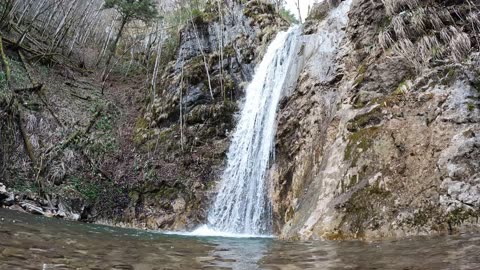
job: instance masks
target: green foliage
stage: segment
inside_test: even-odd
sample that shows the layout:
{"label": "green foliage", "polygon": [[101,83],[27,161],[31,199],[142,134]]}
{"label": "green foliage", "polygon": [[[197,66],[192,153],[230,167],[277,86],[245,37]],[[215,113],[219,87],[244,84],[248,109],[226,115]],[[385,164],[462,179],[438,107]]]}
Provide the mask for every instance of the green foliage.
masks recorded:
{"label": "green foliage", "polygon": [[96,129],[103,131],[108,131],[112,130],[113,125],[112,124],[112,118],[109,116],[103,116],[105,117],[101,117],[96,123]]}
{"label": "green foliage", "polygon": [[297,24],[299,23],[298,19],[294,16],[292,12],[284,8],[281,8],[279,12],[280,17],[281,17],[291,24]]}
{"label": "green foliage", "polygon": [[75,176],[71,177],[70,176],[69,182],[72,187],[77,191],[86,199],[92,202],[96,200],[98,197],[100,192],[100,188],[96,185],[93,183],[88,182],[85,180]]}
{"label": "green foliage", "polygon": [[24,179],[15,179],[13,187],[12,187],[14,191],[21,193],[37,193],[39,192],[39,188],[37,184],[29,181],[27,181]]}
{"label": "green foliage", "polygon": [[459,226],[461,225],[469,219],[478,219],[480,212],[478,211],[471,210],[467,209],[457,208],[449,213],[447,217],[447,223],[448,223],[450,227]]}
{"label": "green foliage", "polygon": [[475,109],[475,104],[474,104],[470,102],[470,103],[467,104],[467,108],[469,112],[473,112]]}
{"label": "green foliage", "polygon": [[13,59],[9,60],[11,71],[11,83],[16,86],[20,88],[29,86],[31,82],[25,69],[22,63]]}
{"label": "green foliage", "polygon": [[0,90],[2,90],[6,85],[6,77],[4,72],[0,71]]}
{"label": "green foliage", "polygon": [[105,0],[103,8],[108,9],[113,8],[117,10],[122,16],[124,21],[127,22],[134,20],[141,20],[147,22],[157,17],[158,16],[158,12],[156,8],[156,2],[153,0]]}
{"label": "green foliage", "polygon": [[364,152],[370,148],[374,144],[375,139],[379,132],[379,127],[372,127],[363,129],[351,134],[348,139],[348,144],[345,150],[344,155],[344,160],[352,160],[352,166],[356,166],[357,162],[360,157],[360,154]]}

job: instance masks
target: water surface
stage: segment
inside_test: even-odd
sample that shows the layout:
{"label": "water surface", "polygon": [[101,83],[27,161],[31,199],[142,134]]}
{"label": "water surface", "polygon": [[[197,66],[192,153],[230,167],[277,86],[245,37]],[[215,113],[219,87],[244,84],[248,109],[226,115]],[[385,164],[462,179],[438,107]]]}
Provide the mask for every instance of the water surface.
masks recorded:
{"label": "water surface", "polygon": [[0,269],[410,269],[480,269],[480,235],[469,235],[429,238],[418,238],[407,240],[369,243],[359,242],[292,242],[266,238],[260,239],[179,236],[129,229],[124,229],[52,219],[0,209]]}

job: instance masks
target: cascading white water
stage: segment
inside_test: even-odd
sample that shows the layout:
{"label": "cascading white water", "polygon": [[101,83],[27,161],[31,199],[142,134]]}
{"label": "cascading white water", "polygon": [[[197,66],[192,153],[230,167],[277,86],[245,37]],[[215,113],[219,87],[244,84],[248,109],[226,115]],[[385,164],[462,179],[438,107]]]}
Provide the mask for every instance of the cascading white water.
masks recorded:
{"label": "cascading white water", "polygon": [[[345,33],[344,27],[347,22],[347,14],[352,0],[346,0],[330,12],[328,16],[320,26],[321,28],[315,36],[300,38],[301,27],[295,25],[286,32],[280,32],[270,45],[261,63],[257,68],[253,79],[247,89],[245,103],[227,156],[228,160],[217,197],[208,215],[208,225],[203,226],[188,235],[206,236],[231,236],[236,237],[270,235],[272,228],[272,206],[267,191],[266,175],[271,158],[276,130],[276,119],[278,103],[287,88],[292,87],[292,82],[297,80],[299,68],[306,68],[321,81],[325,81],[331,76],[330,71]],[[315,54],[318,66],[304,66],[307,57],[310,63]],[[302,55],[298,55],[298,42],[303,42]]]}
{"label": "cascading white water", "polygon": [[269,46],[261,63],[257,68],[253,79],[246,91],[246,99],[228,154],[228,162],[217,197],[209,213],[208,219],[210,228],[217,231],[240,234],[255,235],[267,234],[271,232],[272,223],[271,212],[271,203],[268,197],[265,180],[273,146],[276,128],[276,115],[278,104],[281,98],[289,67],[295,57],[298,38],[301,30],[299,26],[294,26],[286,32],[280,32]]}

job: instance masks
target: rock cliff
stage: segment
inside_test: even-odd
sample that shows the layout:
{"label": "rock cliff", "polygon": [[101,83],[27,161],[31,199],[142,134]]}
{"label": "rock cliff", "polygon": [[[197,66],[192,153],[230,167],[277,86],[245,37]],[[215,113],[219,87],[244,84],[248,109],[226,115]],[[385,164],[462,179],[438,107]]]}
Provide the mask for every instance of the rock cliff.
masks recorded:
{"label": "rock cliff", "polygon": [[[411,235],[451,232],[462,229],[477,228],[480,205],[479,197],[480,141],[480,64],[478,36],[479,24],[478,2],[438,1],[408,1],[352,0],[344,37],[333,57],[333,63],[329,64],[329,56],[317,55],[321,50],[314,51],[306,62],[295,91],[283,103],[279,113],[276,155],[277,159],[271,171],[277,229],[281,237],[293,239],[338,239],[399,237]],[[308,40],[320,40],[326,36],[322,31],[335,21],[328,17],[329,10],[340,3],[324,3],[319,6],[305,25],[305,52],[311,44]],[[326,63],[331,74],[327,76],[321,75]],[[347,5],[351,1],[342,1],[339,5]]]}

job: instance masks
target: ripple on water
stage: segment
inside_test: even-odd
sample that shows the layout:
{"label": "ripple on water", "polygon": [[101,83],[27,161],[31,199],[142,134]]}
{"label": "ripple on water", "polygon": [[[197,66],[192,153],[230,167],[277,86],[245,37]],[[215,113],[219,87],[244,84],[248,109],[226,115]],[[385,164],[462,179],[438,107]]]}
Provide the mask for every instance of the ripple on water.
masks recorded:
{"label": "ripple on water", "polygon": [[[371,243],[357,242],[298,242],[282,241],[272,238],[239,238],[212,236],[196,236],[165,234],[76,223],[36,217],[0,209],[0,229],[0,269],[171,269],[433,269],[480,269],[480,235],[467,234],[452,237],[416,238],[399,241],[388,241]],[[13,224],[12,219],[18,220]],[[90,233],[92,230],[99,233]]]}

